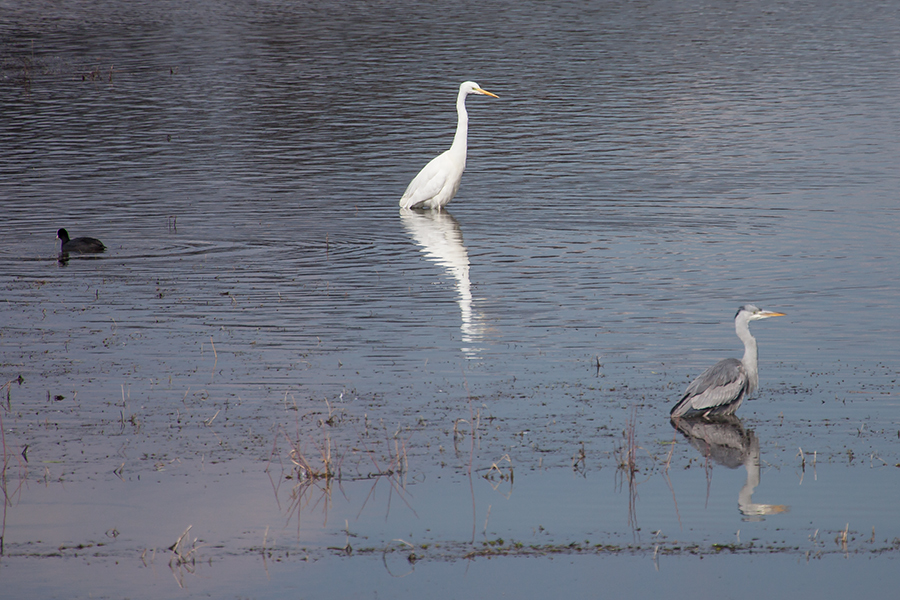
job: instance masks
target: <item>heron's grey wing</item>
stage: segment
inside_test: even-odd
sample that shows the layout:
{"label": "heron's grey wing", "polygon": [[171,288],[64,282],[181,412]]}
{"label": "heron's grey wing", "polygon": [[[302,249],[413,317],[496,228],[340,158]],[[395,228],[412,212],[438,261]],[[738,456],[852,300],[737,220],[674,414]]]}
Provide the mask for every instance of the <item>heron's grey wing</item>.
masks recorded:
{"label": "heron's grey wing", "polygon": [[688,386],[682,399],[671,412],[675,416],[681,416],[690,411],[702,411],[726,405],[742,397],[746,391],[749,381],[744,368],[739,360],[731,358],[720,361],[705,371]]}
{"label": "heron's grey wing", "polygon": [[447,172],[441,166],[444,155],[442,154],[431,160],[416,176],[411,182],[404,193],[400,201],[400,206],[404,208],[411,208],[436,196],[445,186],[447,178]]}

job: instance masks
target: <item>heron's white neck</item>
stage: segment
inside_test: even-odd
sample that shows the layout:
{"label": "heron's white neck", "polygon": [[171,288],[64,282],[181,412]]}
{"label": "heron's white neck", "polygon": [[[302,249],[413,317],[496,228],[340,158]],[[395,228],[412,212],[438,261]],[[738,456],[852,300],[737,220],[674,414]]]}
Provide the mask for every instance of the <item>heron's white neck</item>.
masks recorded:
{"label": "heron's white neck", "polygon": [[465,103],[467,92],[460,90],[457,100],[458,123],[456,132],[449,152],[457,157],[461,162],[464,169],[465,166],[466,155],[467,147],[467,138],[468,118]]}
{"label": "heron's white neck", "polygon": [[758,355],[757,344],[749,329],[749,319],[739,317],[735,322],[736,334],[743,343],[745,348],[745,352],[741,361],[748,375],[749,381],[749,394],[753,394],[758,389]]}

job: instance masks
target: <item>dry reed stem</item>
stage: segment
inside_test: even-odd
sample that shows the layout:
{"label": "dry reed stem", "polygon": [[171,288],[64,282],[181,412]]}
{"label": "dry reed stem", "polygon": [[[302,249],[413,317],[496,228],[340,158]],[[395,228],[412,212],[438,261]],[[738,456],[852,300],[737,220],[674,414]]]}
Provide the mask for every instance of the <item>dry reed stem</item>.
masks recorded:
{"label": "dry reed stem", "polygon": [[623,432],[623,442],[618,451],[618,472],[624,472],[623,478],[627,479],[629,500],[628,511],[628,524],[633,532],[637,532],[636,517],[636,480],[635,476],[638,469],[636,463],[636,453],[638,447],[636,441],[636,406],[632,406],[631,412]]}
{"label": "dry reed stem", "polygon": [[[3,508],[2,521],[0,521],[0,556],[4,556],[5,544],[5,527],[8,507],[12,506],[12,497],[20,493],[28,477],[27,460],[27,443],[16,459],[19,464],[19,483],[11,493],[9,489],[8,471],[12,458],[6,439],[5,428],[2,409],[0,410],[0,446],[2,446],[2,465],[0,465],[0,489],[3,499]],[[11,386],[14,382],[22,384],[25,380],[20,376],[11,380],[0,386],[0,390],[7,388],[7,403],[6,410],[11,410]]]}
{"label": "dry reed stem", "polygon": [[847,523],[844,529],[839,532],[835,539],[835,542],[840,544],[843,552],[847,555],[848,553],[848,545],[849,523]]}
{"label": "dry reed stem", "polygon": [[262,561],[263,559],[264,570],[268,580],[269,578],[268,566],[267,562],[266,551],[267,538],[269,530],[269,526],[267,526],[265,530],[264,535],[261,551]]}
{"label": "dry reed stem", "polygon": [[679,523],[679,527],[683,530],[683,525],[680,518],[680,514],[678,506],[677,499],[669,473],[669,468],[676,443],[677,443],[677,430],[673,434],[673,439],[670,445],[670,450],[667,457],[665,465],[664,474],[667,484],[672,494],[674,504],[677,518]]}
{"label": "dry reed stem", "polygon": [[[508,499],[511,496],[514,479],[514,471],[509,453],[505,455],[491,465],[487,472],[482,477],[488,481],[494,491],[497,491],[501,483],[508,481],[510,484],[510,491],[504,496]],[[510,464],[506,469],[506,473],[497,463],[505,461]],[[494,474],[496,471],[496,479]]]}
{"label": "dry reed stem", "polygon": [[11,410],[11,386],[13,383],[17,383],[21,386],[24,382],[24,378],[20,375],[15,378],[8,381],[1,386],[0,385],[0,390],[6,389],[6,405],[7,410]]}
{"label": "dry reed stem", "polygon": [[580,448],[573,454],[572,461],[572,466],[574,471],[584,473],[586,466],[586,456],[585,445],[583,441],[580,444]]}

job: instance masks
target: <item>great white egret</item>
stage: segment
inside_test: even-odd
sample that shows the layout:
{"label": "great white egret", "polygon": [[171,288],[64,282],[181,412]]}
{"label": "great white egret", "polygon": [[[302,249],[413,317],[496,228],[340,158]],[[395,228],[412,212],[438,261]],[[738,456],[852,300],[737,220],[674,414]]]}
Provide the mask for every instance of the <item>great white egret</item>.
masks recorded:
{"label": "great white egret", "polygon": [[744,356],[740,361],[732,358],[722,360],[705,371],[688,386],[682,398],[672,409],[670,414],[672,418],[692,417],[705,417],[717,415],[731,415],[735,413],[745,397],[753,394],[758,386],[758,356],[756,339],[749,332],[749,322],[772,317],[783,316],[785,314],[764,310],[749,304],[740,307],[735,317],[735,329],[745,348]]}
{"label": "great white egret", "polygon": [[458,190],[466,161],[468,119],[465,104],[467,95],[474,93],[498,98],[498,96],[481,88],[476,82],[467,81],[460,84],[457,102],[458,124],[451,148],[430,161],[409,184],[399,203],[401,208],[427,208],[439,210],[453,199]]}
{"label": "great white egret", "polygon": [[101,241],[90,237],[82,237],[70,239],[67,230],[63,228],[58,230],[57,238],[61,241],[60,253],[99,253],[105,251],[106,247]]}

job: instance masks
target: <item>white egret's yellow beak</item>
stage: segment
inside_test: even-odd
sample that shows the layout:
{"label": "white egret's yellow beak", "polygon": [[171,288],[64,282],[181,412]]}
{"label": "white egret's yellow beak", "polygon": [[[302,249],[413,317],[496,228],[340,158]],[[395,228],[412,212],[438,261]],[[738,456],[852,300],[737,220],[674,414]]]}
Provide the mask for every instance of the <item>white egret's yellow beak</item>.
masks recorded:
{"label": "white egret's yellow beak", "polygon": [[476,88],[472,91],[474,91],[478,93],[490,96],[495,98],[499,98],[500,97],[488,91],[481,88]]}

